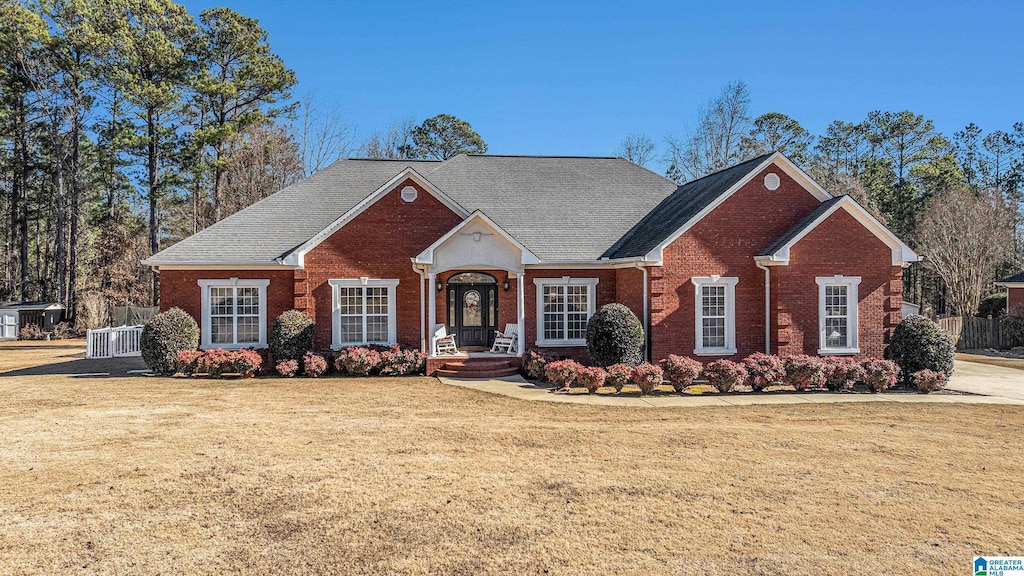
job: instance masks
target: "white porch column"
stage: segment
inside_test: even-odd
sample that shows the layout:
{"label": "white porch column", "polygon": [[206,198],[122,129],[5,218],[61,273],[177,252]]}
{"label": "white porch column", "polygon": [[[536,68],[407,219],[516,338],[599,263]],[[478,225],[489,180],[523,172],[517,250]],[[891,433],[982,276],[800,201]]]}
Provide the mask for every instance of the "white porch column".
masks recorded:
{"label": "white porch column", "polygon": [[525,352],[525,302],[524,297],[525,291],[524,286],[525,276],[525,272],[516,275],[517,285],[517,304],[518,326],[517,337],[518,341],[517,346],[517,354],[522,357]]}
{"label": "white porch column", "polygon": [[436,290],[435,286],[436,278],[436,274],[430,273],[428,277],[429,304],[428,311],[429,322],[427,330],[428,337],[430,341],[430,355],[436,355],[436,351],[434,348],[434,327],[436,323]]}

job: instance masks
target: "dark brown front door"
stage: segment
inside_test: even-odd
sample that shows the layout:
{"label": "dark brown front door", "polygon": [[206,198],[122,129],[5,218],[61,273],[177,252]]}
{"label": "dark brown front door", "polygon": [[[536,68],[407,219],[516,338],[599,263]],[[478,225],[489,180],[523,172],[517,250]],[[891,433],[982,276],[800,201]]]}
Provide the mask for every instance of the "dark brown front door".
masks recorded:
{"label": "dark brown front door", "polygon": [[497,303],[496,284],[459,284],[449,287],[449,311],[454,310],[454,330],[458,347],[486,347],[491,345],[495,328]]}

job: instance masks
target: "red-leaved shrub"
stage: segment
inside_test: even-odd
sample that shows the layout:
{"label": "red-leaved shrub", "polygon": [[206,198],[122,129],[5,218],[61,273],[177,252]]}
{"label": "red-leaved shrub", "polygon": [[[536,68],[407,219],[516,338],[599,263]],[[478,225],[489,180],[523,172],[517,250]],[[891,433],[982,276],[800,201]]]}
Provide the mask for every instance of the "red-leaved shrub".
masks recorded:
{"label": "red-leaved shrub", "polygon": [[824,387],[825,379],[825,364],[819,357],[804,355],[798,355],[785,358],[786,381],[799,391]]}
{"label": "red-leaved shrub", "polygon": [[234,352],[233,357],[231,361],[234,372],[240,373],[245,377],[252,377],[261,369],[263,362],[263,358],[257,350],[249,349],[243,349]]}
{"label": "red-leaved shrub", "polygon": [[178,353],[178,370],[186,375],[203,374],[210,376],[217,376],[230,373],[237,373],[247,377],[253,377],[262,367],[263,359],[259,352],[251,349],[234,350],[218,349],[199,351],[182,351]]}
{"label": "red-leaved shrub", "polygon": [[328,368],[327,360],[321,355],[311,352],[307,352],[303,358],[303,371],[306,376],[314,378],[318,378],[324,375]]}
{"label": "red-leaved shrub", "polygon": [[823,359],[825,371],[825,386],[830,390],[835,391],[852,389],[856,382],[863,380],[864,376],[864,371],[859,362],[849,357],[830,356]]}
{"label": "red-leaved shrub", "polygon": [[426,359],[427,355],[417,350],[410,348],[404,348],[398,345],[394,345],[380,353],[380,374],[383,376],[402,376],[421,373],[425,370]]}
{"label": "red-leaved shrub", "polygon": [[340,350],[337,355],[335,361],[335,367],[341,373],[353,376],[367,376],[381,365],[381,353],[374,349],[365,347],[351,347]]}
{"label": "red-leaved shrub", "polygon": [[893,361],[877,359],[870,359],[862,362],[861,365],[864,371],[864,382],[871,391],[876,393],[884,391],[896,383],[898,374],[898,367]]}
{"label": "red-leaved shrub", "polygon": [[552,360],[547,355],[531,350],[525,356],[523,360],[523,366],[527,376],[535,380],[544,381],[546,378],[546,364]]}
{"label": "red-leaved shrub", "polygon": [[196,372],[196,365],[199,357],[203,355],[203,351],[195,350],[184,350],[177,353],[177,372],[190,375]]}
{"label": "red-leaved shrub", "polygon": [[693,380],[700,376],[704,366],[698,361],[687,357],[675,355],[670,355],[660,362],[665,377],[672,385],[676,392],[682,392],[684,389],[692,384]]}
{"label": "red-leaved shrub", "polygon": [[293,359],[291,360],[286,360],[279,362],[276,366],[276,372],[283,377],[290,378],[296,376],[299,370],[299,362]]}
{"label": "red-leaved shrub", "polygon": [[610,366],[606,369],[607,373],[606,383],[614,387],[617,393],[621,391],[623,387],[632,380],[633,367],[627,364],[615,364]]}
{"label": "red-leaved shrub", "polygon": [[943,389],[947,380],[946,373],[925,369],[913,373],[911,378],[914,385],[919,392],[927,393]]}
{"label": "red-leaved shrub", "polygon": [[604,385],[607,375],[606,371],[599,367],[587,367],[581,369],[577,376],[578,381],[591,393],[596,392],[598,388]]}
{"label": "red-leaved shrub", "polygon": [[729,392],[738,386],[743,384],[747,378],[747,374],[746,370],[742,364],[725,359],[720,359],[707,364],[704,368],[703,375],[708,380],[709,384],[722,393]]}
{"label": "red-leaved shrub", "polygon": [[650,394],[656,387],[660,385],[663,379],[663,370],[659,366],[645,362],[635,367],[632,372],[632,381],[640,390],[642,395]]}
{"label": "red-leaved shrub", "polygon": [[767,387],[784,379],[786,374],[784,361],[780,357],[757,352],[745,358],[742,362],[748,374],[747,384],[755,391],[761,391]]}
{"label": "red-leaved shrub", "polygon": [[545,371],[547,380],[561,388],[569,388],[575,380],[582,366],[575,361],[570,359],[548,362]]}

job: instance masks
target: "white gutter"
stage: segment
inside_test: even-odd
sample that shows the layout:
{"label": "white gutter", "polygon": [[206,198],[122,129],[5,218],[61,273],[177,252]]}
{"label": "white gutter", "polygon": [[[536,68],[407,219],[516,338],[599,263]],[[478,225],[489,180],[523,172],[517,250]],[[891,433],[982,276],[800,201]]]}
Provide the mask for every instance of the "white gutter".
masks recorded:
{"label": "white gutter", "polygon": [[650,343],[651,341],[649,329],[649,300],[648,277],[648,269],[640,263],[636,262],[635,267],[641,270],[643,275],[643,316],[642,323],[644,331],[645,347],[645,359],[649,361],[651,357]]}
{"label": "white gutter", "polygon": [[765,285],[764,289],[765,299],[765,354],[771,354],[771,315],[770,280],[770,268],[760,262],[755,260],[755,265],[759,268],[764,270],[765,274]]}

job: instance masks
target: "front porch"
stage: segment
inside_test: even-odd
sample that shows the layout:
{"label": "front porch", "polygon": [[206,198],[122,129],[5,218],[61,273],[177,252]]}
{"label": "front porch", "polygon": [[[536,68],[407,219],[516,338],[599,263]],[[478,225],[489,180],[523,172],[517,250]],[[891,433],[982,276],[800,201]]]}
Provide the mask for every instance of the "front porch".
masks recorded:
{"label": "front porch", "polygon": [[500,353],[480,352],[461,352],[458,354],[429,356],[427,360],[426,371],[427,375],[463,378],[494,378],[508,376],[518,373],[522,360],[520,356]]}

